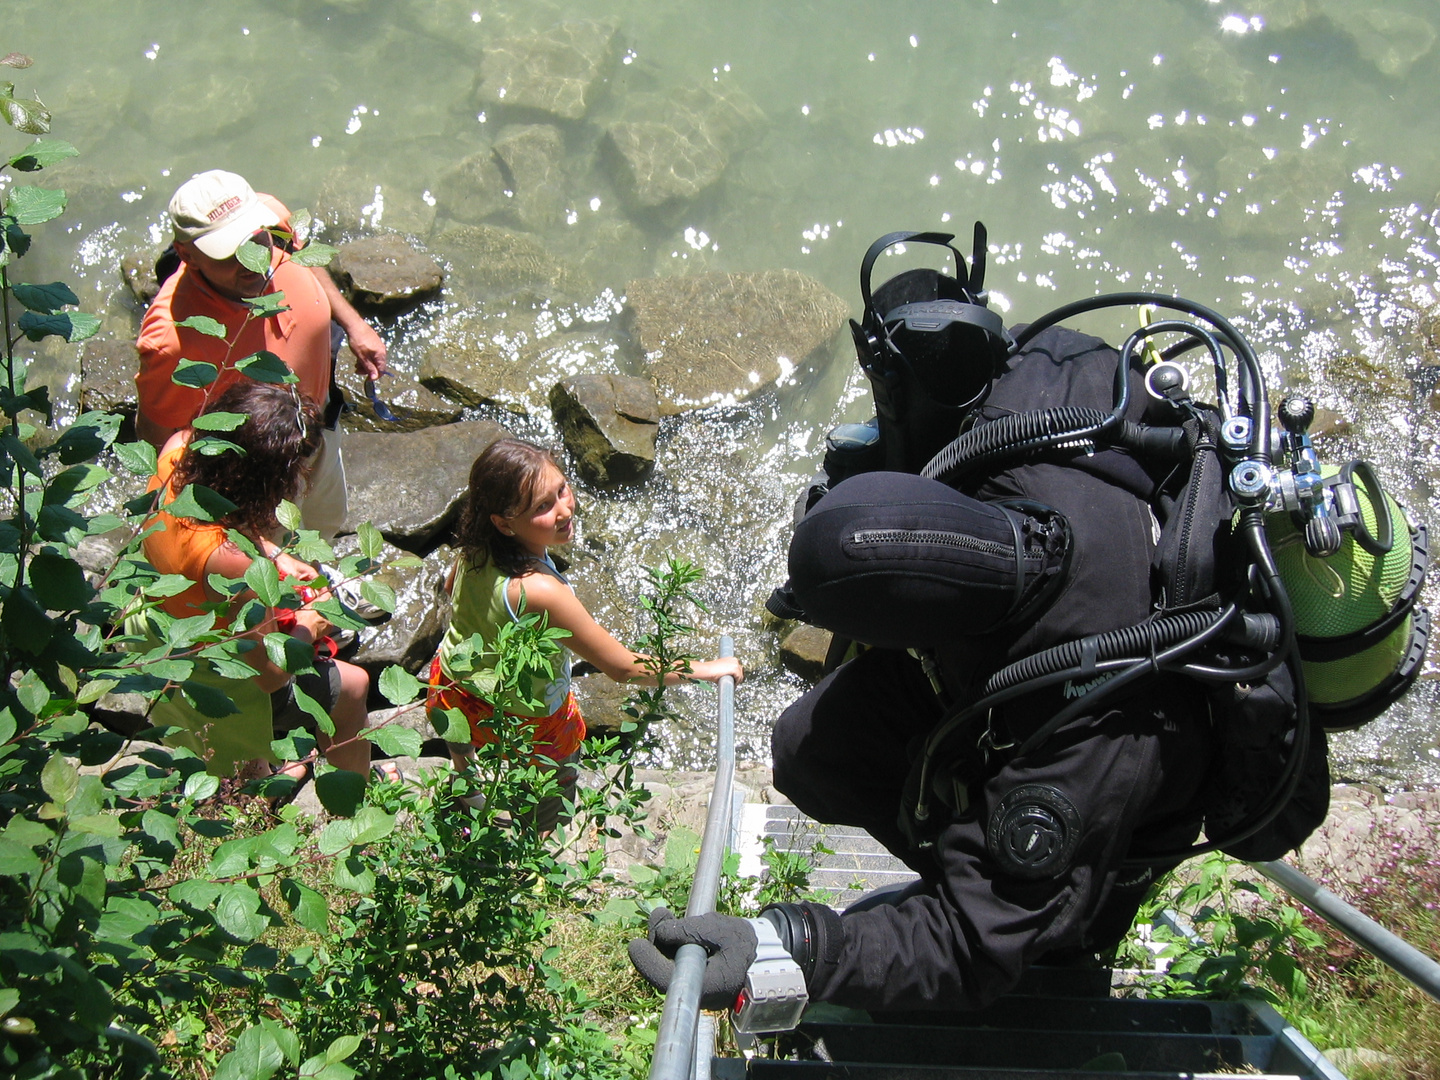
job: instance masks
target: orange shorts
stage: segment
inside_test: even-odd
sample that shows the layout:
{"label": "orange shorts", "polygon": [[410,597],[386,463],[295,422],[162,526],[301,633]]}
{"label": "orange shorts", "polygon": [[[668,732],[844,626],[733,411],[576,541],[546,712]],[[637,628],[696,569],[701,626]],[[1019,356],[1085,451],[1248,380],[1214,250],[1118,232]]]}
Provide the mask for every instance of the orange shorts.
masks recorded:
{"label": "orange shorts", "polygon": [[[533,727],[533,746],[537,756],[542,756],[556,762],[562,762],[577,752],[586,733],[586,726],[574,695],[569,693],[560,708],[548,716],[537,718],[511,715]],[[469,721],[472,746],[481,746],[495,741],[494,730],[487,725],[494,715],[494,706],[459,687],[444,673],[438,655],[432,660],[426,705],[428,710],[459,709]]]}

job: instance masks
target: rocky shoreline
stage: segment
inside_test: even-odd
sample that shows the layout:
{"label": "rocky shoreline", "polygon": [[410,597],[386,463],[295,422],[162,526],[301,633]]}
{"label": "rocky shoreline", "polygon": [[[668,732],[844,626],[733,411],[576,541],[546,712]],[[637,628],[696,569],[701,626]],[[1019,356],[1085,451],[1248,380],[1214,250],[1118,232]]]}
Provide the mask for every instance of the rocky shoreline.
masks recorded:
{"label": "rocky shoreline", "polygon": [[[850,303],[793,268],[718,272],[715,242],[695,228],[672,250],[677,227],[741,171],[748,152],[771,131],[771,119],[738,88],[717,78],[658,90],[634,75],[622,26],[607,20],[563,19],[542,12],[489,34],[453,107],[477,120],[453,157],[422,184],[397,182],[389,163],[337,165],[310,194],[310,233],[338,249],[329,270],[346,296],[382,330],[396,363],[378,390],[397,418],[381,419],[343,350],[336,368],[350,408],[344,419],[352,527],[369,520],[386,538],[383,562],[415,555],[421,564],[393,566],[378,575],[398,596],[394,619],[362,632],[349,658],[377,676],[392,663],[418,674],[433,654],[449,612],[440,584],[453,556],[449,543],[471,461],[484,444],[505,433],[557,437],[588,500],[571,576],[590,611],[623,636],[634,612],[634,569],[677,547],[722,582],[728,594],[701,628],[706,637],[733,632],[751,675],[747,693],[768,679],[772,697],[756,713],[752,757],[779,698],[818,672],[829,636],[765,619],[759,601],[783,573],[786,467],[815,457],[816,425],[783,434],[787,452],[710,445],[711,431],[747,409],[783,415],[787,384],[831,399]],[[124,297],[84,349],[74,395],[79,407],[134,416],[135,333],[141,311],[156,290],[154,245],[124,253],[115,287]],[[582,708],[598,729],[617,725],[619,694],[600,679],[581,679]],[[115,197],[82,166],[64,163],[53,170],[80,210]],[[88,568],[103,574],[122,537],[87,540]],[[138,493],[144,478],[110,484],[103,497],[113,506]],[[1326,412],[1316,434],[1343,435],[1344,418]],[[684,445],[667,475],[662,430]],[[126,702],[106,699],[100,712],[123,723]],[[731,459],[699,479],[706,454]]]}

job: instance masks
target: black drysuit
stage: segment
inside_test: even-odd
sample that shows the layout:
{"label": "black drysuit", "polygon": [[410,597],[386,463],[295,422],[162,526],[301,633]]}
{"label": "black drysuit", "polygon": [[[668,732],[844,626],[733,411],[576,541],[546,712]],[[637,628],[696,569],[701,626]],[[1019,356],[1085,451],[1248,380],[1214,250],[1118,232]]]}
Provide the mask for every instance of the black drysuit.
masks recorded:
{"label": "black drysuit", "polygon": [[[1195,839],[1202,821],[1197,802],[1213,752],[1208,708],[1201,688],[1178,677],[1150,678],[1067,724],[1023,761],[998,751],[972,791],[969,812],[950,812],[931,850],[912,849],[896,821],[916,746],[942,712],[918,661],[899,649],[873,649],[839,668],[783,713],[773,733],[774,782],[799,808],[817,821],[863,827],[922,876],[926,888],[897,904],[842,915],[843,942],[828,944],[810,980],[811,998],[875,1011],[979,1008],[1014,985],[1028,966],[1110,947],[1125,934],[1152,876],[1149,867],[1121,863],[1183,848]],[[1071,561],[1062,591],[1034,624],[950,642],[935,649],[947,689],[961,701],[1003,664],[1062,642],[1139,623],[1152,613],[1152,557],[1160,528],[1148,504],[1162,478],[1119,450],[1058,452],[961,486],[981,500],[1021,496],[1065,514],[1073,533]],[[982,417],[1070,404],[1110,411],[1117,353],[1096,339],[1054,328],[1041,333],[997,380]],[[1004,795],[1023,784],[1057,789],[1076,811],[1079,836],[1069,866],[1054,877],[1030,881],[1006,871],[986,847],[991,815]],[[1010,702],[990,716],[994,742],[1014,744],[1090,687],[1082,681]],[[1127,417],[1138,418],[1150,404],[1134,375]]]}

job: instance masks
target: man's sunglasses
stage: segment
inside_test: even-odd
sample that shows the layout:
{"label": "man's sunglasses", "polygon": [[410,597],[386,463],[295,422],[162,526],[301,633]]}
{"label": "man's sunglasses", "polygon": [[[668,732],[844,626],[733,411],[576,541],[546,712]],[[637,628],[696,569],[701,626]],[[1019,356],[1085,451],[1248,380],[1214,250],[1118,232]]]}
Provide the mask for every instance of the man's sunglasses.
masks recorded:
{"label": "man's sunglasses", "polygon": [[379,397],[376,385],[376,380],[372,378],[365,378],[365,391],[375,414],[380,420],[387,422],[399,422],[399,418],[389,406]]}

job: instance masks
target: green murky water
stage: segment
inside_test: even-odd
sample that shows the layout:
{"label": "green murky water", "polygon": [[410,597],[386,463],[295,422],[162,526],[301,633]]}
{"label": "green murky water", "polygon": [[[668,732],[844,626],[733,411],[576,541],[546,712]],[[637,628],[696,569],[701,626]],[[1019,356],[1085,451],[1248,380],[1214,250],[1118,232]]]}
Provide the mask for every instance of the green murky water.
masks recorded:
{"label": "green murky water", "polygon": [[[966,239],[977,216],[989,226],[993,302],[1016,322],[1083,295],[1123,288],[1174,291],[1228,313],[1251,335],[1278,387],[1302,386],[1352,425],[1329,453],[1368,456],[1429,520],[1439,523],[1429,321],[1421,314],[1435,300],[1440,11],[1416,0],[1361,5],[1335,0],[1075,0],[914,0],[806,2],[762,0],[475,4],[436,0],[216,3],[9,0],[0,16],[0,51],[21,50],[37,60],[14,81],[39,92],[83,157],[53,175],[70,192],[72,211],[44,237],[26,272],[67,277],[116,338],[131,335],[137,311],[120,284],[120,258],[159,242],[166,199],[181,178],[207,167],[233,168],[296,207],[311,205],[338,175],[375,192],[368,220],[426,240],[445,172],[492,142],[502,121],[475,93],[486,47],[577,19],[611,20],[623,45],[603,93],[566,131],[566,201],[539,239],[579,267],[595,310],[609,310],[639,274],[798,268],[858,307],[857,262],[875,235],[902,228],[952,229]],[[606,564],[628,586],[638,565],[674,551],[710,566],[711,630],[729,629],[756,676],[740,692],[744,757],[764,758],[769,721],[800,687],[777,667],[772,636],[759,628],[759,598],[780,580],[792,495],[813,468],[828,425],[869,414],[845,347],[741,405],[667,423],[659,474],[641,493],[589,500],[587,530],[607,545]],[[764,116],[732,151],[718,181],[663,220],[627,212],[595,149],[595,132],[627,104],[701,89],[747,98]],[[1430,686],[1384,720],[1342,741],[1338,757],[1345,775],[1435,781],[1440,774]],[[415,366],[437,311],[387,327],[397,366]],[[511,330],[541,334],[553,311],[509,313]],[[692,735],[676,734],[676,761],[704,756]],[[70,358],[51,356],[52,381],[63,381]],[[620,630],[631,616],[618,608],[604,614]]]}

